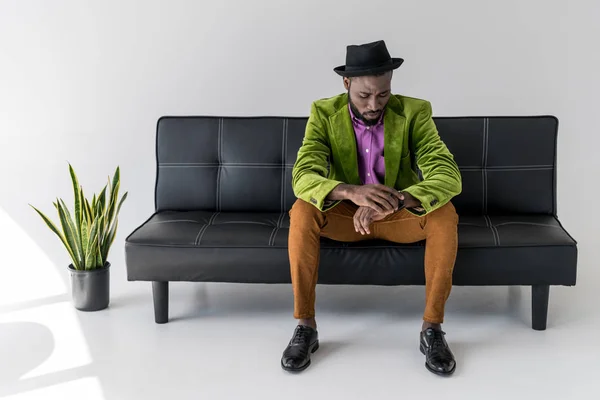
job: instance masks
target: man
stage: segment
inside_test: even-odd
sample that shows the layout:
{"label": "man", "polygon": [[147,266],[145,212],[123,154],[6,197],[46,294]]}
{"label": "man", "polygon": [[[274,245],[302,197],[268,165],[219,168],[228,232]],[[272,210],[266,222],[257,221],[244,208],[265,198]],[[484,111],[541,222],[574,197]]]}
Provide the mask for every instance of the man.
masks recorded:
{"label": "man", "polygon": [[[452,286],[452,276],[457,249],[457,213],[450,200],[462,191],[461,176],[453,156],[439,137],[432,115],[431,105],[427,101],[391,94],[392,73],[405,61],[400,58],[391,58],[384,41],[347,46],[346,65],[333,69],[341,76],[347,93],[313,102],[303,142],[293,169],[292,186],[297,199],[290,212],[289,253],[294,300],[294,315],[298,324],[281,360],[282,369],[289,371],[302,371],[310,365],[310,356],[319,346],[315,312],[315,288],[317,281],[321,236],[344,242],[379,239],[400,243],[410,243],[425,240],[426,304],[420,336],[420,350],[425,356],[427,369],[435,374],[448,375],[455,371],[456,363],[442,331],[445,304]],[[417,167],[423,176],[420,180]]]}

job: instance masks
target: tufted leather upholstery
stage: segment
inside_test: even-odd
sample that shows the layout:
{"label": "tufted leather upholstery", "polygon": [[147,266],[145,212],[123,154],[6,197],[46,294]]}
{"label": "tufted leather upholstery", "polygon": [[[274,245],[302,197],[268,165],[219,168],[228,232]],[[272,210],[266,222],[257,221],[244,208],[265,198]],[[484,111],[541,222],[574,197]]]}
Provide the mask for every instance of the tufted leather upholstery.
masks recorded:
{"label": "tufted leather upholstery", "polygon": [[[287,243],[290,209],[295,199],[291,186],[291,171],[304,134],[306,118],[167,117],[159,119],[156,138],[157,174],[155,197],[156,212],[126,239],[126,261],[129,280],[290,283]],[[542,284],[575,285],[577,253],[576,243],[563,228],[556,216],[556,142],[558,122],[553,116],[536,117],[459,117],[434,118],[441,136],[457,160],[463,177],[463,192],[453,200],[460,216],[459,231],[459,250],[454,279],[455,285],[531,285]],[[396,285],[424,283],[423,264],[423,243],[404,245],[376,241],[347,244],[323,239],[319,283]]]}

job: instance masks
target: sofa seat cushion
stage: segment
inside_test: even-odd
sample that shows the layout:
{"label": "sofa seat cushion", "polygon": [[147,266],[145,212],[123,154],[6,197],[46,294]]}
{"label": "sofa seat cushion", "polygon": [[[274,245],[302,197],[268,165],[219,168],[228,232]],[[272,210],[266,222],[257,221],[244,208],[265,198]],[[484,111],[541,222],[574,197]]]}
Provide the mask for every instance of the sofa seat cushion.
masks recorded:
{"label": "sofa seat cushion", "polygon": [[[133,232],[126,240],[126,255],[129,280],[167,280],[272,283],[286,283],[290,281],[287,241],[290,222],[288,213],[252,213],[196,211],[163,211],[155,214]],[[459,248],[454,277],[454,284],[498,285],[521,284],[574,284],[576,267],[576,243],[553,216],[535,215],[489,216],[467,216],[460,216],[459,228]],[[424,282],[423,266],[424,242],[409,244],[399,244],[376,240],[353,243],[342,243],[323,238],[322,243],[319,282],[335,284],[420,284]]]}

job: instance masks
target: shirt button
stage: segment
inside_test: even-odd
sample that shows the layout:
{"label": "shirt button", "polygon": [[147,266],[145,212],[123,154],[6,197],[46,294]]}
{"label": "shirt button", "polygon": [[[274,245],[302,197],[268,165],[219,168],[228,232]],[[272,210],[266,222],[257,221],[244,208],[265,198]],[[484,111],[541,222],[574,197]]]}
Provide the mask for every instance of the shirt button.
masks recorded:
{"label": "shirt button", "polygon": [[366,149],[367,154],[369,151],[369,149]]}
{"label": "shirt button", "polygon": [[366,175],[369,177],[372,175],[369,173]]}
{"label": "shirt button", "polygon": [[370,126],[365,129],[369,130],[372,129],[370,127]]}

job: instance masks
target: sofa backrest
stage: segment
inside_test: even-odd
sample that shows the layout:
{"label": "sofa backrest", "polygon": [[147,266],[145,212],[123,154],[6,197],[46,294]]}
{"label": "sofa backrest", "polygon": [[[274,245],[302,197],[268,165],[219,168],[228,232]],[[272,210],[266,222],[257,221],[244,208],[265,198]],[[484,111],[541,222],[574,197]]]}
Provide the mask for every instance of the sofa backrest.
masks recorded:
{"label": "sofa backrest", "polygon": [[[291,171],[304,135],[307,118],[261,117],[219,117],[187,116],[183,117],[163,117],[158,121],[156,142],[157,170],[155,197],[156,210],[188,210],[280,212],[289,210],[296,199],[291,186]],[[556,214],[556,144],[558,120],[550,115],[529,117],[434,117],[441,137],[455,157],[462,173],[463,191],[453,201],[460,214]]]}

